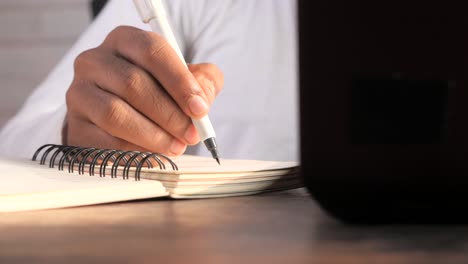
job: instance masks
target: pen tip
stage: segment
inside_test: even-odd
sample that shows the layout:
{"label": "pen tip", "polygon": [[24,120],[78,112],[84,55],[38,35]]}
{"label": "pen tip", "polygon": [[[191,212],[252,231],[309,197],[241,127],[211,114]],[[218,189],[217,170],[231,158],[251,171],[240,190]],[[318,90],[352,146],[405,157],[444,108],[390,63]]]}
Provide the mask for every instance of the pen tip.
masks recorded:
{"label": "pen tip", "polygon": [[215,158],[218,164],[220,165],[220,163],[219,158]]}

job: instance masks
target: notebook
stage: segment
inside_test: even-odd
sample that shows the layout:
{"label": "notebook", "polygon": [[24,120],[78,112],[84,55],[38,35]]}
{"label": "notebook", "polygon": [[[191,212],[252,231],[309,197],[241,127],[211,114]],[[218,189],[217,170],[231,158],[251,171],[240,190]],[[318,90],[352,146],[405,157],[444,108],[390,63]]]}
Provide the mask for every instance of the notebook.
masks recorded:
{"label": "notebook", "polygon": [[70,207],[115,202],[161,197],[176,199],[208,198],[247,195],[298,188],[303,186],[299,173],[299,165],[295,162],[280,162],[276,161],[223,159],[221,167],[212,158],[197,156],[185,155],[175,158],[171,158],[155,153],[147,153],[54,145],[44,145],[36,151],[32,160],[0,159],[0,168],[2,180],[0,187],[0,212],[10,212]]}

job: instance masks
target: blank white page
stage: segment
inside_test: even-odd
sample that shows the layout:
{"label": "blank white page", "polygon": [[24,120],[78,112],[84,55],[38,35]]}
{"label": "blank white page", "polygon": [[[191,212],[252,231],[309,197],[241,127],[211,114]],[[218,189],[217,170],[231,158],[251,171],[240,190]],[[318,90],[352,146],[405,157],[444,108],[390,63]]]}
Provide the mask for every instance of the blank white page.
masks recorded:
{"label": "blank white page", "polygon": [[39,163],[26,160],[12,160],[0,159],[0,212],[40,209],[75,206],[138,199],[166,196],[169,194],[159,181],[146,180],[136,181],[132,179],[127,180],[117,179],[112,179],[109,177],[101,178],[97,176],[79,175],[76,173],[71,174],[66,171],[60,171],[56,168],[50,168],[45,165],[39,165]]}
{"label": "blank white page", "polygon": [[221,174],[224,173],[247,172],[258,172],[268,170],[274,170],[294,168],[298,166],[298,162],[271,161],[253,160],[220,159],[222,165],[219,165],[213,158],[209,157],[186,155],[181,156],[173,159],[179,168],[179,174],[194,173],[217,173]]}

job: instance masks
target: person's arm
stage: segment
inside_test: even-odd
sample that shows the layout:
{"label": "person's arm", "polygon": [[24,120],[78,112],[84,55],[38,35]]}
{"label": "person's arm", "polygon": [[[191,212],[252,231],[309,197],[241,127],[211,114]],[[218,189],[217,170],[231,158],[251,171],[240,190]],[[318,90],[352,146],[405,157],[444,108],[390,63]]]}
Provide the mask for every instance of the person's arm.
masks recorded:
{"label": "person's arm", "polygon": [[200,139],[190,118],[200,118],[207,114],[209,106],[223,85],[223,75],[213,64],[202,64],[192,65],[187,69],[167,41],[158,34],[127,26],[121,26],[113,30],[99,47],[82,52],[76,59],[74,65],[74,79],[67,93],[67,119],[64,135],[64,142],[68,145],[157,152],[173,156],[182,155],[187,145],[199,143]]}
{"label": "person's arm", "polygon": [[[4,128],[0,134],[0,155],[30,157],[36,148],[43,144],[50,143],[125,149],[148,150],[161,152],[172,155],[182,154],[187,144],[196,144],[199,138],[188,117],[199,117],[205,114],[216,93],[220,90],[223,82],[221,73],[214,65],[208,64],[191,65],[188,70],[183,66],[163,39],[156,34],[131,27],[117,27],[121,24],[138,24],[139,20],[131,2],[111,1],[96,20],[43,83],[35,91],[29,98],[21,110]],[[195,95],[202,99],[198,104]]]}
{"label": "person's arm", "polygon": [[[222,92],[211,105],[210,116],[217,134],[217,139],[222,156],[227,158],[289,160],[297,160],[297,113],[295,92],[297,77],[295,22],[296,12],[295,1],[274,0],[260,1],[200,0],[193,1],[181,0],[165,0],[173,28],[185,58],[188,63],[215,63],[224,72],[226,81]],[[131,25],[150,30],[149,26],[143,24],[140,20],[131,0],[111,0],[92,25],[47,79],[28,100],[19,114],[0,133],[0,155],[10,154],[16,156],[30,157],[40,145],[48,143],[87,143],[66,138],[62,141],[62,129],[67,108],[65,102],[66,92],[73,80],[73,67],[76,57],[83,51],[93,49],[102,45],[116,47],[109,43],[103,45],[106,36],[120,25]],[[203,78],[215,68],[207,65],[198,67],[192,74],[202,88],[209,85],[216,77]],[[189,148],[191,154],[204,155],[203,148]],[[64,130],[69,137],[72,132],[69,127]],[[187,108],[177,104],[185,115]],[[90,79],[89,75],[77,74],[84,79]],[[83,71],[81,64],[78,60],[77,65]],[[74,82],[72,90],[78,89]],[[155,146],[146,146],[145,149],[151,149]],[[119,87],[106,87],[111,90]],[[78,137],[83,135],[76,131]],[[102,92],[110,92],[102,88]]]}

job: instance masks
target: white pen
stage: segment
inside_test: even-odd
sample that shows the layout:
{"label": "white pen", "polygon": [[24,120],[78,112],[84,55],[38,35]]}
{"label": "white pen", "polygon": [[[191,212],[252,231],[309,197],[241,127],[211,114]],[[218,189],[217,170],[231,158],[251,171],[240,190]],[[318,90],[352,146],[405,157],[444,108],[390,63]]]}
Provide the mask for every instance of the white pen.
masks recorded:
{"label": "white pen", "polygon": [[[143,22],[148,23],[153,31],[157,32],[161,32],[163,36],[166,40],[176,52],[183,63],[187,65],[167,19],[165,8],[161,0],[133,0],[135,6]],[[191,119],[198,132],[201,140],[202,140],[214,159],[220,164],[216,141],[215,138],[215,132],[207,114],[206,116],[200,119]]]}

